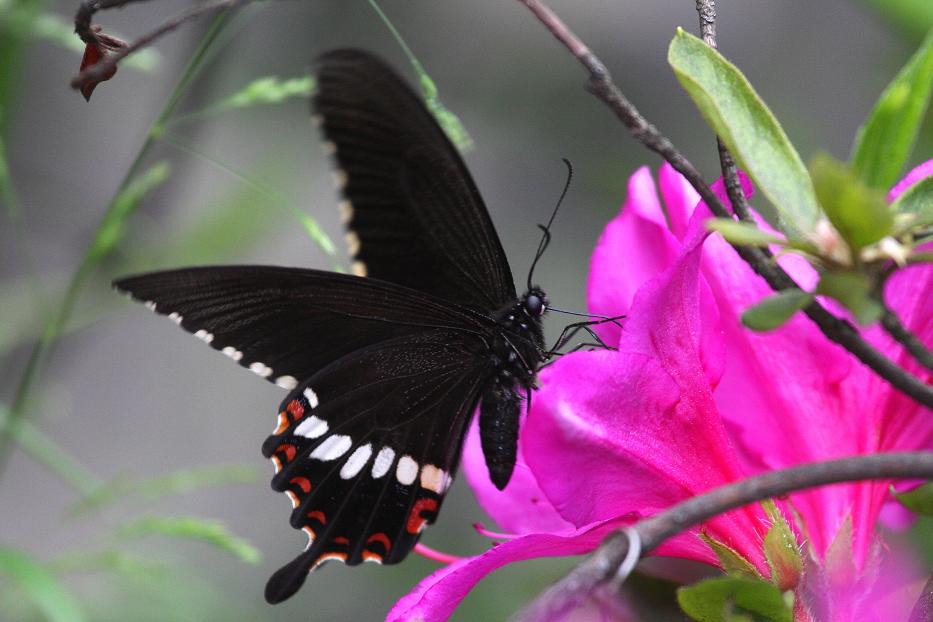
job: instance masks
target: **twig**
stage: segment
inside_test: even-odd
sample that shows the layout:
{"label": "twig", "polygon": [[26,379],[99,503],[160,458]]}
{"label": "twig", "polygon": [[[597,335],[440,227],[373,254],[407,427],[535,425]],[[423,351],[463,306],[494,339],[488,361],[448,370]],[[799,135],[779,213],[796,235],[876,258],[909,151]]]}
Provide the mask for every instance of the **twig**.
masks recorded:
{"label": "twig", "polygon": [[[641,543],[643,557],[669,538],[718,515],[759,501],[829,484],[870,480],[933,478],[933,451],[868,455],[809,464],[767,473],[718,488],[680,503],[661,513],[643,520],[627,529],[635,532]],[[527,621],[549,619],[552,613],[564,611],[614,576],[628,550],[628,541],[623,532],[619,531],[608,536],[597,549],[563,578],[543,592],[517,619]]]}
{"label": "twig", "polygon": [[918,337],[911,332],[901,321],[899,317],[888,307],[884,305],[884,309],[880,320],[883,327],[890,336],[897,341],[922,365],[929,370],[933,371],[933,354]]}
{"label": "twig", "polygon": [[[151,44],[159,38],[190,20],[225,9],[233,9],[255,0],[217,0],[210,3],[187,10],[167,20],[155,29],[135,40],[126,46],[112,52],[71,79],[71,87],[78,90],[89,84],[99,82],[111,73],[123,58]],[[140,2],[148,0],[84,0],[75,15],[75,31],[85,44],[99,43],[101,36],[91,24],[91,20],[96,11],[121,7],[134,2]]]}
{"label": "twig", "polygon": [[[715,216],[725,218],[732,218],[730,213],[691,163],[631,104],[614,83],[604,65],[586,45],[540,0],[520,0],[577,59],[589,73],[588,89],[610,108],[639,142],[662,157],[691,184]],[[863,339],[850,323],[835,316],[815,301],[804,309],[807,316],[816,323],[826,337],[845,348],[893,386],[925,406],[933,408],[933,388],[905,371]],[[766,250],[733,245],[736,251],[774,290],[796,288],[797,284],[772,258]]]}

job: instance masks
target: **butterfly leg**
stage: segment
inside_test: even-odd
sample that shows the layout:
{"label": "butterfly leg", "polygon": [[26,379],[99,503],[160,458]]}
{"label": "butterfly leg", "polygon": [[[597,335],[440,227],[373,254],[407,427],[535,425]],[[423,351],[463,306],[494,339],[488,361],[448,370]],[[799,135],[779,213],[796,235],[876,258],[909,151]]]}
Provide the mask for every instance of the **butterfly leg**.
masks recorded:
{"label": "butterfly leg", "polygon": [[614,349],[609,346],[592,330],[592,326],[598,325],[610,322],[620,326],[617,320],[625,316],[619,316],[612,318],[604,318],[597,320],[593,320],[573,323],[565,326],[554,346],[544,353],[544,357],[548,359],[558,354],[560,349],[582,330],[586,332],[599,346],[605,349]]}

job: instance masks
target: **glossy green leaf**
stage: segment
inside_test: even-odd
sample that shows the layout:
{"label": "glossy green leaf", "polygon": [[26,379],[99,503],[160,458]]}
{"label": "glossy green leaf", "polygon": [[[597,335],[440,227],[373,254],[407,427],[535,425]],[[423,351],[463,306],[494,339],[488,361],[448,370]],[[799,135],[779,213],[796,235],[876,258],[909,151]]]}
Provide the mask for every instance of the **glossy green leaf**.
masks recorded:
{"label": "glossy green leaf", "polygon": [[829,220],[851,248],[856,251],[883,238],[891,233],[894,223],[893,211],[887,203],[884,192],[878,189],[869,187],[845,164],[834,159],[826,154],[817,154],[811,162],[810,170],[819,201]]}
{"label": "glossy green leaf", "polygon": [[883,312],[882,306],[872,296],[872,281],[868,275],[854,270],[833,270],[822,272],[816,290],[817,294],[828,296],[843,304],[855,317],[860,324],[869,324],[878,320]]}
{"label": "glossy green leaf", "polygon": [[669,47],[668,59],[679,81],[694,101],[706,120],[726,144],[763,194],[770,200],[780,214],[782,229],[792,237],[804,237],[812,231],[820,215],[820,211],[813,185],[801,159],[776,119],[742,73],[717,52],[692,35],[679,28]]}
{"label": "glossy green leaf", "polygon": [[915,513],[927,516],[933,516],[933,482],[927,482],[909,491],[899,493],[891,486],[891,494],[904,506]]}
{"label": "glossy green leaf", "polygon": [[924,178],[904,191],[891,206],[891,210],[899,217],[905,213],[911,216],[908,225],[912,227],[933,225],[933,176]]}
{"label": "glossy green leaf", "polygon": [[217,521],[191,517],[170,517],[150,516],[138,520],[121,527],[118,533],[120,536],[133,538],[146,536],[159,535],[175,538],[196,540],[233,555],[246,563],[255,564],[261,560],[261,553],[249,542],[231,533],[226,526]]}
{"label": "glossy green leaf", "polygon": [[163,161],[156,164],[132,180],[114,199],[111,207],[98,229],[88,255],[91,260],[98,260],[110,253],[123,236],[126,222],[148,193],[168,179],[170,172],[170,167],[168,163]]}
{"label": "glossy green leaf", "polygon": [[733,244],[745,246],[765,247],[774,244],[783,244],[785,240],[759,228],[753,224],[742,222],[727,218],[712,218],[705,223],[708,230],[720,233],[727,241]]}
{"label": "glossy green leaf", "polygon": [[85,618],[79,605],[71,595],[44,566],[28,554],[16,549],[0,546],[0,573],[10,577],[25,594],[45,619],[51,622],[82,622]]}
{"label": "glossy green leaf", "polygon": [[792,622],[792,612],[780,590],[769,582],[736,577],[723,577],[705,580],[690,586],[679,589],[677,595],[678,602],[685,613],[698,622],[725,622],[743,615],[757,622]]}
{"label": "glossy green leaf", "polygon": [[858,132],[853,149],[852,162],[855,172],[869,186],[885,190],[897,181],[915,143],[933,88],[933,30],[931,30],[920,47],[884,91],[864,124]]}
{"label": "glossy green leaf", "polygon": [[728,575],[754,579],[758,580],[762,580],[763,578],[752,563],[732,548],[727,545],[712,538],[704,533],[702,533],[698,536],[713,550],[723,569]]}
{"label": "glossy green leaf", "polygon": [[753,306],[745,310],[741,317],[742,324],[755,331],[767,331],[780,327],[790,319],[794,313],[807,306],[813,299],[812,294],[798,289],[788,289],[776,293],[763,299]]}
{"label": "glossy green leaf", "polygon": [[771,526],[765,536],[763,546],[766,558],[771,574],[772,582],[782,591],[791,589],[797,585],[803,570],[803,562],[796,538],[783,514],[771,500],[767,500],[761,503],[771,522]]}

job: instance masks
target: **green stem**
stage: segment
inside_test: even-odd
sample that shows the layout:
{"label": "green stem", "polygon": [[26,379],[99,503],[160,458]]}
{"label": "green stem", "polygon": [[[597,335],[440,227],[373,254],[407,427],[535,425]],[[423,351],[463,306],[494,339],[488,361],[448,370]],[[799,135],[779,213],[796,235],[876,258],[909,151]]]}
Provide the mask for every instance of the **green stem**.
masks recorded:
{"label": "green stem", "polygon": [[[19,447],[53,474],[86,496],[99,489],[102,483],[97,476],[74,458],[63,448],[28,421],[20,419],[17,423],[9,425],[9,433],[16,441]],[[6,415],[1,419],[8,421],[10,415],[9,411],[0,410],[0,415]]]}
{"label": "green stem", "polygon": [[[80,291],[102,258],[96,251],[102,227],[98,226],[94,239],[86,251],[65,292],[60,304],[48,320],[40,337],[31,353],[15,393],[8,417],[0,430],[0,474],[8,461],[12,441],[11,428],[17,426],[26,415],[28,401],[41,369],[53,345],[61,334],[65,325],[73,310]],[[215,18],[172,91],[161,111],[149,130],[147,137],[114,196],[118,198],[137,175],[144,159],[163,132],[167,121],[174,111],[183,92],[202,65],[207,52],[229,21],[229,13],[223,12]],[[101,221],[106,224],[118,206],[116,200],[112,200]]]}

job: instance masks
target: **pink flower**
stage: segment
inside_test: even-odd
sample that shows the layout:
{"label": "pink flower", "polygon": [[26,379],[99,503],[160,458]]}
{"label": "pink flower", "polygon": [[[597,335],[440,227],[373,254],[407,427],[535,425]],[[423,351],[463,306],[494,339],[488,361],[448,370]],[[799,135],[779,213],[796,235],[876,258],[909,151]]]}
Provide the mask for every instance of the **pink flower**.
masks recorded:
{"label": "pink flower", "polygon": [[[540,386],[522,430],[520,460],[510,485],[500,493],[489,482],[474,428],[464,453],[464,469],[484,509],[513,537],[481,554],[444,567],[425,579],[390,611],[389,620],[444,621],[470,589],[487,574],[508,563],[543,556],[575,555],[591,551],[609,531],[710,489],[767,470],[843,456],[897,450],[933,449],[933,414],[889,386],[842,349],[829,342],[801,313],[780,329],[764,334],[750,332],[739,324],[739,314],[771,291],[718,235],[707,236],[703,224],[710,212],[684,180],[666,164],[660,171],[661,206],[649,169],[639,169],[629,181],[629,196],[619,216],[608,224],[593,254],[588,288],[591,313],[609,315],[628,314],[623,328],[601,325],[601,336],[619,351],[580,352],[566,356],[540,373]],[[886,482],[834,486],[792,495],[783,505],[807,558],[807,568],[795,589],[802,607],[797,617],[843,621],[866,617],[880,562],[876,523],[888,495]],[[885,299],[922,341],[933,344],[933,306],[923,300],[933,285],[933,267],[917,266],[898,271],[888,282]],[[753,506],[723,515],[702,526],[702,533],[733,548],[766,577],[772,575],[762,551],[762,540],[770,525],[761,507]],[[668,541],[654,553],[719,564],[711,548],[692,530]],[[869,327],[862,334],[895,361],[930,382],[930,376],[878,327]],[[788,255],[779,262],[805,288],[815,283],[816,274],[802,259]],[[932,162],[908,176],[914,182],[931,173]],[[842,562],[827,563],[829,549],[843,552]],[[903,182],[893,189],[891,199],[907,188]]]}

